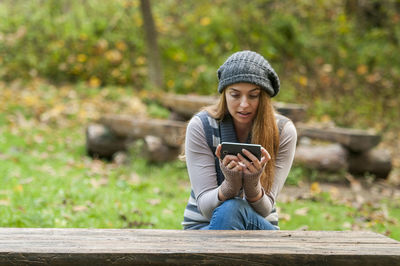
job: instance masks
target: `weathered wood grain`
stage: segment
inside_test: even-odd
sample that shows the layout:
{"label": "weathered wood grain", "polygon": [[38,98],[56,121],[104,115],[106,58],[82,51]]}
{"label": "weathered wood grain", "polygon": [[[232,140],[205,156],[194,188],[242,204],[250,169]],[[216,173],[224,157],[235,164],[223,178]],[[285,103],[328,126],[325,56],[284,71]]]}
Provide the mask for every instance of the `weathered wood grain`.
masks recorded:
{"label": "weathered wood grain", "polygon": [[0,228],[0,265],[38,264],[43,265],[124,265],[129,264],[150,265],[219,265],[223,264],[236,265],[352,265],[400,265],[400,243],[394,240],[372,232],[296,231],[201,231],[155,230],[103,229],[54,229]]}
{"label": "weathered wood grain", "polygon": [[306,137],[323,140],[335,142],[341,144],[351,151],[356,152],[362,152],[367,151],[371,149],[377,145],[381,141],[381,136],[369,131],[357,129],[343,128],[333,127],[335,128],[317,128],[305,125],[298,124],[296,126],[298,133],[298,137]]}
{"label": "weathered wood grain", "polygon": [[[214,104],[218,101],[219,97],[217,96],[186,95],[172,94],[162,94],[158,99],[162,105],[177,113],[188,120],[203,107]],[[304,119],[306,114],[306,109],[304,105],[284,103],[280,102],[273,102],[275,109],[280,113],[290,118],[294,122],[300,121]]]}

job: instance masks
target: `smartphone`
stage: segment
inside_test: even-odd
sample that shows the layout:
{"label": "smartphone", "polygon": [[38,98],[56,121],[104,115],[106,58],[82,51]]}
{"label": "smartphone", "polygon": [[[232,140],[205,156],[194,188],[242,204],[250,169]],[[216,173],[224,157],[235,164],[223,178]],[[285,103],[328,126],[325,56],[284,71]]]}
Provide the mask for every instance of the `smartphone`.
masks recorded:
{"label": "smartphone", "polygon": [[222,159],[227,155],[233,155],[237,156],[238,152],[239,153],[246,159],[251,162],[251,161],[242,151],[242,149],[245,149],[252,153],[253,155],[257,157],[258,160],[261,160],[261,145],[256,144],[240,143],[226,142],[222,142],[221,146],[221,159]]}

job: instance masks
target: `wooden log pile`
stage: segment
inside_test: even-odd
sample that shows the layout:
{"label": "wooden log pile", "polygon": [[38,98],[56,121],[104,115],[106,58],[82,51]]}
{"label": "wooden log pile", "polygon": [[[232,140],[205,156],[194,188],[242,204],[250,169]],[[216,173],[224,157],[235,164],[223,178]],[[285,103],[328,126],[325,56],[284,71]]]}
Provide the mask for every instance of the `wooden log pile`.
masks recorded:
{"label": "wooden log pile", "polygon": [[296,124],[299,139],[306,137],[326,141],[334,144],[306,145],[299,144],[296,150],[295,161],[319,170],[336,171],[344,170],[356,175],[368,173],[372,174],[379,178],[386,178],[389,174],[392,168],[391,157],[387,150],[376,148],[377,144],[381,141],[381,137],[375,133],[370,131],[364,130],[334,127],[328,128],[318,128],[306,126],[301,124]]}
{"label": "wooden log pile", "polygon": [[[186,121],[203,107],[216,102],[218,98],[210,96],[180,95],[165,94],[157,100],[171,111],[172,115],[169,120],[151,119],[142,119],[124,115],[105,115],[96,123],[88,125],[86,132],[86,147],[89,155],[94,156],[110,158],[118,151],[127,151],[134,140],[142,139],[144,143],[139,154],[151,162],[162,162],[175,160],[180,153],[184,139],[186,127]],[[347,171],[355,175],[369,173],[381,178],[386,178],[392,169],[390,154],[385,150],[376,148],[377,144],[381,141],[381,137],[373,132],[363,130],[333,127],[327,128],[312,127],[301,123],[305,116],[305,107],[301,105],[278,103],[273,103],[276,110],[292,119],[296,126],[299,140],[306,138],[322,140],[331,144],[305,145],[300,140],[296,151],[295,162],[314,169],[333,172],[340,171]]]}
{"label": "wooden log pile", "polygon": [[113,115],[109,114],[104,116],[96,123],[91,124],[87,127],[86,134],[87,151],[89,155],[105,158],[110,158],[118,151],[127,151],[134,140],[142,139],[145,143],[141,149],[140,154],[149,161],[156,162],[163,162],[176,159],[180,152],[184,138],[186,126],[186,122],[177,121],[154,119],[139,119],[131,116],[121,115]]}

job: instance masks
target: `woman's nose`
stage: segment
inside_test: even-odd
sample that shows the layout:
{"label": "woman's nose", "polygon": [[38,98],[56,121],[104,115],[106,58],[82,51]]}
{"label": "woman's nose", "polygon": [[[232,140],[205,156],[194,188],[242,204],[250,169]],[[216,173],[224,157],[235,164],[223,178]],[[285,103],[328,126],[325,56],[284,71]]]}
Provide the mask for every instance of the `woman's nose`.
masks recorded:
{"label": "woman's nose", "polygon": [[241,99],[240,106],[242,107],[246,107],[250,104],[248,104],[248,100],[247,97],[242,97]]}

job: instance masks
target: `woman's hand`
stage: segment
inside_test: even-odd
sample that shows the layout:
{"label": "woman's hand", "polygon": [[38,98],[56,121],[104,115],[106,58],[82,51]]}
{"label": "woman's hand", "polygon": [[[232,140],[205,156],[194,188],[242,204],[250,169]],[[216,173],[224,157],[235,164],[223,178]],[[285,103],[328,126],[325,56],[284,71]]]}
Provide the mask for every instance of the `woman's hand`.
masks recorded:
{"label": "woman's hand", "polygon": [[249,202],[254,202],[258,200],[263,196],[263,192],[260,180],[261,175],[266,165],[271,158],[271,157],[265,148],[261,148],[262,157],[259,161],[256,156],[255,156],[250,152],[244,149],[242,151],[250,160],[250,161],[245,158],[240,154],[236,155],[239,159],[238,163],[242,168],[243,173],[244,171],[243,180],[243,186],[246,198]]}
{"label": "woman's hand", "polygon": [[225,178],[220,186],[218,194],[219,199],[222,201],[232,198],[238,195],[239,192],[242,187],[243,181],[242,183],[243,175],[243,168],[239,164],[239,157],[232,155],[226,155],[222,161],[220,157],[221,151],[221,145],[217,146],[215,154],[219,159],[220,164],[220,168]]}
{"label": "woman's hand", "polygon": [[232,155],[226,155],[222,161],[220,156],[221,154],[221,148],[222,148],[221,144],[219,144],[216,149],[215,154],[218,158],[220,161],[221,165],[225,166],[228,170],[235,171],[243,171],[243,167],[240,165],[239,164],[240,159],[236,156]]}
{"label": "woman's hand", "polygon": [[237,155],[237,158],[240,160],[237,162],[239,166],[240,165],[245,175],[253,174],[259,172],[259,171],[264,169],[265,166],[271,158],[271,157],[268,152],[264,147],[261,147],[261,153],[262,155],[261,160],[258,160],[257,157],[247,150],[243,148],[242,152],[250,159],[250,161],[248,160],[240,154]]}

